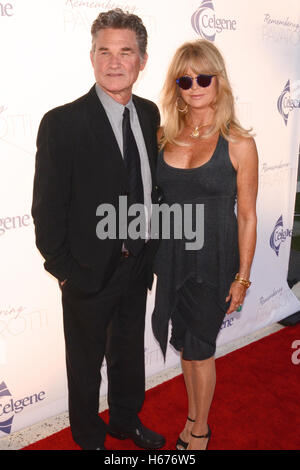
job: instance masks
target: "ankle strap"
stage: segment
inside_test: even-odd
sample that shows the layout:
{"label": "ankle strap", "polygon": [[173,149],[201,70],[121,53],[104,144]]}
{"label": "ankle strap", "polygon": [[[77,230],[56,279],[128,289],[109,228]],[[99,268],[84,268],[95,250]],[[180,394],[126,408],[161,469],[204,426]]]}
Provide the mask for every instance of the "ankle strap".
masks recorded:
{"label": "ankle strap", "polygon": [[195,438],[210,438],[211,436],[211,431],[209,427],[208,426],[208,431],[206,435],[202,435],[198,436],[193,434],[192,432],[191,435],[191,436]]}
{"label": "ankle strap", "polygon": [[187,420],[191,422],[195,422],[195,420],[190,418],[191,417],[187,417]]}

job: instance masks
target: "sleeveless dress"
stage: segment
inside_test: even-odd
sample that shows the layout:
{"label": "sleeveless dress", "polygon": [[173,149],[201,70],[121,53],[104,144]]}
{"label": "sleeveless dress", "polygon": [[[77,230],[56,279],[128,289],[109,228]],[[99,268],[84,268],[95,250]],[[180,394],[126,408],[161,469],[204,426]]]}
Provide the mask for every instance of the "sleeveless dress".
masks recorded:
{"label": "sleeveless dress", "polygon": [[193,241],[185,237],[184,229],[181,239],[174,235],[174,217],[169,237],[162,237],[154,262],[154,271],[157,276],[155,307],[152,316],[152,325],[153,331],[165,358],[167,346],[170,320],[172,324],[172,333],[170,342],[177,350],[182,351],[182,357],[187,360],[203,360],[213,356],[216,348],[216,339],[229,305],[225,300],[239,267],[238,236],[235,208],[237,191],[236,172],[229,157],[228,143],[220,134],[215,150],[209,161],[196,168],[186,169],[176,168],[167,164],[164,159],[163,151],[159,152],[157,170],[157,183],[164,193],[164,203],[170,207],[175,204],[180,206],[183,214],[187,203],[193,212],[193,229],[200,227],[196,223],[196,206],[201,203],[204,210],[203,224],[201,229],[204,234],[204,242],[202,248],[187,250],[186,243]]}

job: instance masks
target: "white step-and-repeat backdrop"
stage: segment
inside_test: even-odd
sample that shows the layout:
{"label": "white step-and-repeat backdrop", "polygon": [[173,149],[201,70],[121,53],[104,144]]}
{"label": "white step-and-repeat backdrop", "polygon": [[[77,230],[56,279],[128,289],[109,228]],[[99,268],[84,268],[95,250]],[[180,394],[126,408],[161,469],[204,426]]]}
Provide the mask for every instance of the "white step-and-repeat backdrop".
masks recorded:
{"label": "white step-and-repeat backdrop", "polygon": [[[300,133],[300,0],[275,1],[271,0],[101,0],[97,1],[65,0],[5,0],[0,2],[0,309],[0,438],[43,419],[67,410],[67,394],[60,294],[56,280],[43,270],[43,260],[35,246],[33,222],[30,213],[31,208],[36,136],[39,123],[45,112],[54,107],[73,100],[87,92],[95,81],[89,57],[91,24],[100,11],[120,7],[141,16],[149,32],[149,61],[135,88],[135,92],[158,103],[168,64],[176,48],[186,40],[205,38],[214,42],[221,50],[225,57],[234,92],[238,115],[243,125],[254,128],[260,160],[260,182],[258,202],[258,242],[251,276],[253,283],[241,312],[226,317],[218,339],[220,345],[273,323],[299,310],[299,303],[286,283],[292,231]],[[178,356],[170,347],[165,364],[151,331],[150,323],[155,286],[148,299],[145,356],[147,376],[179,363]],[[104,363],[101,395],[106,394],[107,387]]]}

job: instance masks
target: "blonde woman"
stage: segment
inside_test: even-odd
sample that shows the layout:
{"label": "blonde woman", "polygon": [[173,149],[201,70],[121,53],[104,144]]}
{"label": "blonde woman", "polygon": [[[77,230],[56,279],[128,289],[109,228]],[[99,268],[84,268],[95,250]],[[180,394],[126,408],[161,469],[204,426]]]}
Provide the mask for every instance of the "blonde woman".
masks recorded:
{"label": "blonde woman", "polygon": [[204,206],[204,243],[202,249],[187,250],[186,239],[162,239],[155,261],[155,271],[157,275],[156,300],[152,320],[153,330],[165,356],[167,345],[169,319],[172,324],[172,333],[170,342],[180,353],[188,400],[187,420],[182,429],[176,445],[177,449],[198,450],[206,449],[211,435],[208,418],[216,381],[214,356],[216,347],[216,339],[225,315],[234,312],[243,304],[247,289],[250,285],[250,271],[256,245],[256,209],[258,158],[255,142],[249,131],[242,128],[235,116],[233,96],[226,72],[224,61],[219,51],[211,42],[200,40],[182,45],[176,52],[169,69],[163,91],[162,105],[165,121],[159,132],[161,150],[158,158],[157,181],[164,194],[164,202],[171,206],[178,203],[183,209],[185,204],[190,204],[194,211],[198,204]]}

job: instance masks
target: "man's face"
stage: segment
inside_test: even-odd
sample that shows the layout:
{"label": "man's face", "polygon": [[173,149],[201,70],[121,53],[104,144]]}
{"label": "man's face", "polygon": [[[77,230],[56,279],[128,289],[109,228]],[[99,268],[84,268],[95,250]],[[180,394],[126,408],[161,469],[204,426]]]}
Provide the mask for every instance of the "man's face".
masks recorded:
{"label": "man's face", "polygon": [[131,95],[133,85],[137,79],[140,71],[144,69],[147,59],[147,54],[141,59],[135,32],[127,29],[115,29],[107,28],[99,31],[97,35],[93,50],[91,52],[91,59],[96,80],[100,87],[115,100],[123,104],[127,103]]}

